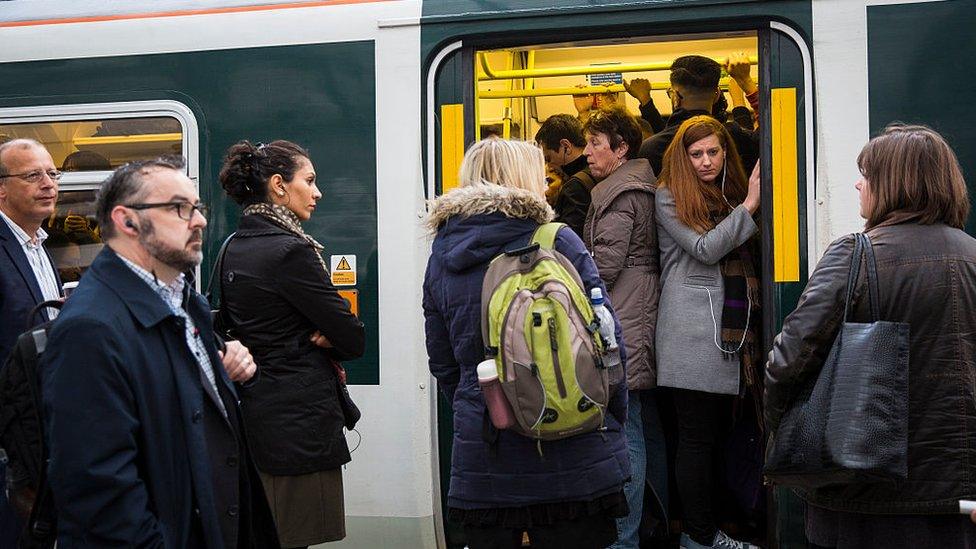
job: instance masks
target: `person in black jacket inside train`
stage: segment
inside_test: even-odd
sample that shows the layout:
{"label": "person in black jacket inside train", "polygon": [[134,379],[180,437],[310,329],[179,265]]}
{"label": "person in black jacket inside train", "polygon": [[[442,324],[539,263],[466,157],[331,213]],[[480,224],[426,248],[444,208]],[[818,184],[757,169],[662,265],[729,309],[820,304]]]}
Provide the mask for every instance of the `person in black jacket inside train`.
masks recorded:
{"label": "person in black jacket inside train", "polygon": [[[713,108],[722,93],[719,86],[722,68],[717,61],[703,56],[690,55],[677,58],[672,64],[670,78],[671,87],[667,92],[672,102],[673,110],[665,128],[643,142],[640,148],[639,157],[648,159],[655,175],[660,177],[664,154],[682,123],[697,115],[713,115]],[[724,124],[736,146],[745,172],[750,173],[758,159],[759,151],[758,133],[747,130],[733,122]],[[747,75],[742,75],[739,70],[732,72],[744,81],[739,84],[743,89],[753,89],[744,80],[751,78]],[[722,114],[722,123],[726,122]]]}
{"label": "person in black jacket inside train", "polygon": [[583,134],[582,127],[577,118],[567,114],[558,114],[550,117],[544,122],[536,134],[535,140],[542,149],[546,164],[563,172],[565,179],[556,197],[553,207],[558,221],[566,224],[582,238],[585,219],[591,203],[591,192],[596,180],[589,172],[587,157],[582,153],[586,143]]}
{"label": "person in black jacket inside train", "polygon": [[321,255],[322,246],[301,228],[301,222],[309,220],[321,195],[317,187],[315,170],[306,151],[294,143],[281,140],[255,146],[244,140],[230,147],[219,176],[225,192],[243,208],[236,234],[227,247],[220,275],[223,303],[235,334],[251,351],[259,368],[256,380],[242,389],[244,415],[256,463],[277,523],[282,547],[301,547],[345,538],[341,466],[351,460],[343,430],[335,364],[364,354],[365,329],[330,282],[329,274]]}

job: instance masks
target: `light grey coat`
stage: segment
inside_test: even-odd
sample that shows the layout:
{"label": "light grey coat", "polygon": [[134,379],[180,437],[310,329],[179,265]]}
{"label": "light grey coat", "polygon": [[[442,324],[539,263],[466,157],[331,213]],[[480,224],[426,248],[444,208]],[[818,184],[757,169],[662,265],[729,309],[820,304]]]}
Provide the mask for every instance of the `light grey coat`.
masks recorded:
{"label": "light grey coat", "polygon": [[722,394],[738,394],[740,386],[740,367],[738,358],[727,360],[719,349],[724,293],[723,281],[719,263],[722,258],[749,239],[758,229],[748,209],[740,205],[713,229],[702,234],[678,220],[673,196],[667,188],[659,188],[656,193],[656,210],[661,266],[661,290],[656,339],[658,385]]}

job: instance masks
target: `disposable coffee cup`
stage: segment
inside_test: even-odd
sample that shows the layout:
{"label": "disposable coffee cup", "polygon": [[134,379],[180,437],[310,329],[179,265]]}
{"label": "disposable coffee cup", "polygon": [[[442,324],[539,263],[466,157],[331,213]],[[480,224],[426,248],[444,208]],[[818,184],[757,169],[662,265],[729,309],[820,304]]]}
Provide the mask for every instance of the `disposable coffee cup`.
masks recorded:
{"label": "disposable coffee cup", "polygon": [[69,297],[71,294],[77,287],[79,283],[78,281],[73,281],[69,282],[65,282],[62,287],[64,294],[65,298]]}

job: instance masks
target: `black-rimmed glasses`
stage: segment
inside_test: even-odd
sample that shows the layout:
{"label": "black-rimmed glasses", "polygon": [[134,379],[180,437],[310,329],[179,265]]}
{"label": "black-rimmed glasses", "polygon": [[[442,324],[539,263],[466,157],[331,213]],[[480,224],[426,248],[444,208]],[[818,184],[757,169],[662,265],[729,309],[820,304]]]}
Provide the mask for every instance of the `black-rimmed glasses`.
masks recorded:
{"label": "black-rimmed glasses", "polygon": [[31,184],[36,184],[42,181],[45,174],[53,181],[56,182],[62,178],[63,172],[53,169],[49,170],[38,170],[17,174],[10,174],[0,175],[0,179],[9,178],[19,178]]}
{"label": "black-rimmed glasses", "polygon": [[170,202],[150,203],[143,203],[127,204],[123,206],[137,210],[143,210],[155,208],[164,208],[168,207],[175,211],[180,218],[187,221],[191,221],[193,216],[193,212],[198,211],[205,219],[209,210],[207,206],[201,203],[195,204],[185,201],[174,201]]}

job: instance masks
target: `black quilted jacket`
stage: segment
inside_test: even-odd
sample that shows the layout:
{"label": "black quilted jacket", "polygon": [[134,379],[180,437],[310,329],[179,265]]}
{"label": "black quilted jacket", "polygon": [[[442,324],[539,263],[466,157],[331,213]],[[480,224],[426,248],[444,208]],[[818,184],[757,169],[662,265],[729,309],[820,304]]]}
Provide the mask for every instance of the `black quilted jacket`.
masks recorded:
{"label": "black quilted jacket", "polygon": [[[223,265],[223,302],[231,318],[236,333],[254,356],[258,369],[256,380],[241,389],[242,408],[254,458],[259,470],[270,475],[299,475],[338,468],[351,459],[342,429],[344,423],[331,360],[349,360],[362,356],[365,346],[365,329],[333,286],[311,247],[301,238],[278,227],[261,215],[246,215],[241,218],[236,236],[228,246]],[[333,347],[327,350],[314,346],[308,338],[317,330],[328,338]]]}
{"label": "black quilted jacket", "polygon": [[[891,484],[855,484],[800,493],[811,504],[838,511],[885,514],[933,514],[958,512],[958,500],[976,498],[976,335],[976,240],[961,230],[942,225],[901,224],[875,227],[868,233],[876,252],[879,287],[881,320],[908,322],[910,326],[909,419],[908,479]],[[819,371],[842,322],[844,295],[854,240],[850,234],[832,243],[808,282],[796,309],[786,318],[781,333],[775,339],[766,371],[766,421],[769,429],[774,430],[801,384]],[[866,321],[869,317],[863,273],[855,294],[854,321]]]}

